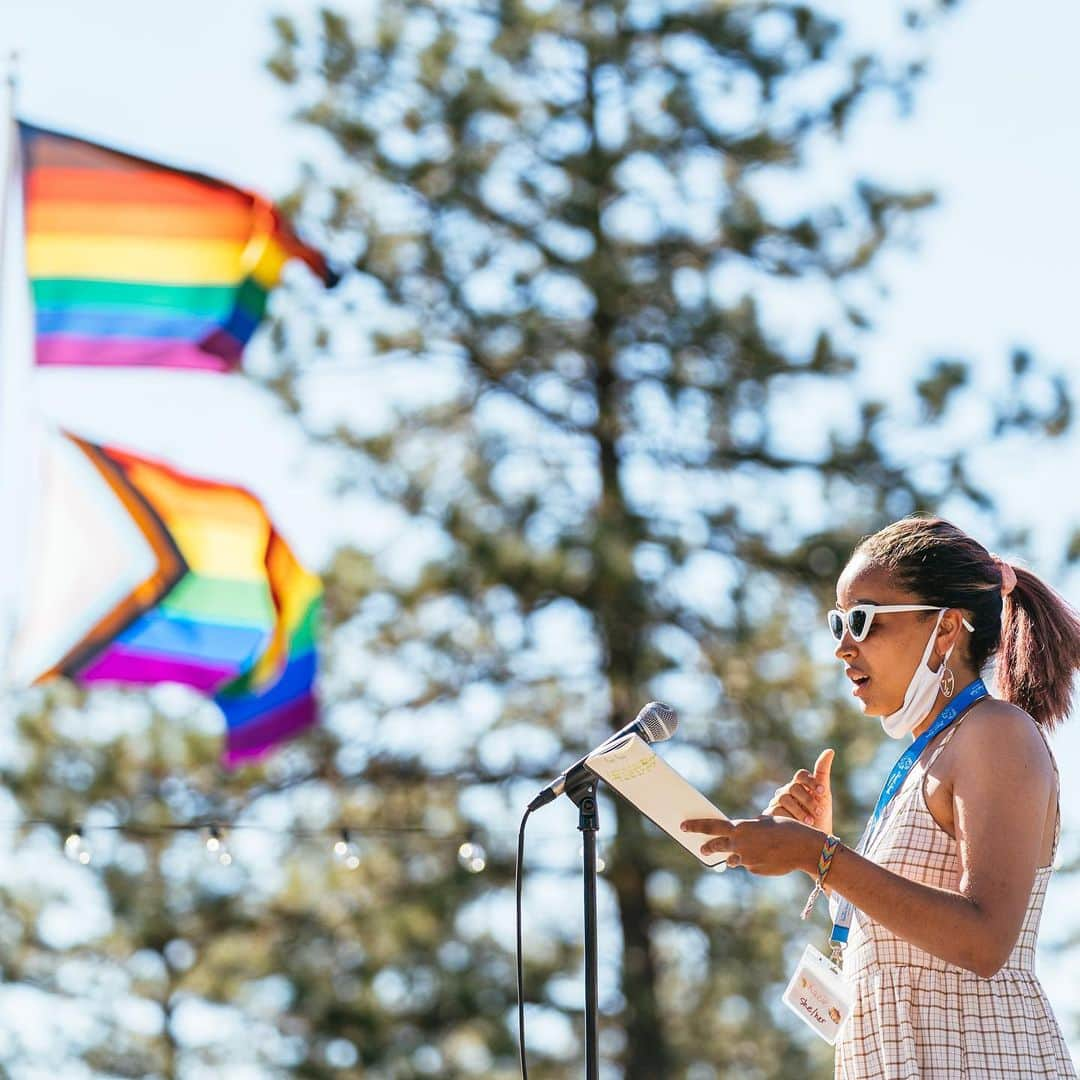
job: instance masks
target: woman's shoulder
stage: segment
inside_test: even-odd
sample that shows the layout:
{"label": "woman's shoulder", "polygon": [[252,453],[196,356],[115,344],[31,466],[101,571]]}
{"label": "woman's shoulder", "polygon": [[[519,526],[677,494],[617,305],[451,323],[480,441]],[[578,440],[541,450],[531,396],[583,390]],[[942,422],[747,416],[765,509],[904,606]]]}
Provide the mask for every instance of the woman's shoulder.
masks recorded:
{"label": "woman's shoulder", "polygon": [[1033,717],[1023,709],[1000,699],[988,697],[976,703],[957,725],[955,736],[951,741],[955,760],[963,762],[966,768],[978,762],[988,767],[1010,772],[1018,768],[1053,776],[1054,767],[1048,745]]}

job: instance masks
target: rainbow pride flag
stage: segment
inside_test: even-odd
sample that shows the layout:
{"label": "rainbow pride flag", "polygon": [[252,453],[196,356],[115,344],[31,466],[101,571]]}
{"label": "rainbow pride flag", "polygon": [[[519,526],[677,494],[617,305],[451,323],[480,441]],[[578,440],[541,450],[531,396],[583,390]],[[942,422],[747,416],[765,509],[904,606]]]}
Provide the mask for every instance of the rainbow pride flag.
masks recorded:
{"label": "rainbow pride flag", "polygon": [[285,262],[294,257],[303,261],[328,285],[335,280],[322,256],[297,238],[276,208],[262,197],[200,173],[180,170],[61,133],[20,123],[27,263],[35,309],[37,364],[47,365],[142,366],[223,371],[233,369],[264,314],[269,293],[279,281]]}
{"label": "rainbow pride flag", "polygon": [[260,756],[276,744],[315,723],[316,627],[323,596],[319,579],[302,567],[273,525],[259,500],[240,487],[194,478],[163,464],[68,435],[52,441],[44,460],[45,491],[28,613],[16,641],[16,667],[35,672],[37,682],[64,675],[83,685],[182,683],[214,698],[225,714],[227,733],[223,761],[231,767]]}

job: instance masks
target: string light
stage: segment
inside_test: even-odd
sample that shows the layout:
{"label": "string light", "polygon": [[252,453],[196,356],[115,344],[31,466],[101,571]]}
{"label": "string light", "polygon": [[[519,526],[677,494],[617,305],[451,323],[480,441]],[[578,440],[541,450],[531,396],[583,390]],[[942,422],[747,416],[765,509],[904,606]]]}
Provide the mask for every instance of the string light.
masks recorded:
{"label": "string light", "polygon": [[479,874],[486,868],[487,858],[486,852],[482,845],[471,840],[461,844],[458,850],[458,862],[468,873]]}
{"label": "string light", "polygon": [[231,865],[233,860],[220,829],[216,824],[211,824],[208,828],[208,834],[205,844],[208,854],[223,866]]}
{"label": "string light", "polygon": [[[144,839],[194,832],[203,834],[207,856],[226,866],[232,865],[234,857],[225,840],[225,830],[247,830],[298,839],[313,838],[324,844],[329,834],[331,856],[346,869],[357,870],[363,861],[364,849],[346,827],[276,827],[242,819],[256,800],[294,786],[296,781],[292,779],[282,785],[266,784],[249,793],[248,801],[229,808],[227,825],[221,824],[222,817],[171,823],[143,823],[133,820],[95,822],[88,828],[95,832],[108,832]],[[0,820],[0,830],[20,830],[36,826],[48,828],[65,837],[63,851],[68,858],[83,865],[92,863],[91,847],[86,838],[84,824],[78,820],[29,816],[13,820]],[[455,842],[452,832],[419,824],[382,824],[373,822],[363,824],[363,836],[374,839],[382,836],[396,838],[413,835],[426,837],[440,843],[451,844]],[[473,875],[487,870],[488,853],[480,839],[491,833],[502,833],[511,838],[517,830],[497,827],[485,829],[479,838],[471,829],[467,839],[457,847],[457,857],[461,866]],[[459,787],[463,777],[456,772],[452,775],[432,775],[426,782],[444,781]],[[472,782],[487,782],[494,778],[484,774],[470,774]]]}
{"label": "string light", "polygon": [[83,865],[88,865],[91,861],[92,856],[84,837],[81,825],[74,825],[64,844],[65,855],[70,859]]}
{"label": "string light", "polygon": [[[596,866],[597,873],[603,873],[606,868],[606,863],[603,857],[599,843],[596,848],[596,856],[595,860]],[[584,845],[579,847],[578,855],[580,859],[584,860]]]}
{"label": "string light", "polygon": [[[104,823],[91,826],[91,831],[112,832],[143,838],[190,832],[202,832],[207,857],[223,866],[233,865],[234,858],[226,839],[226,828],[217,821],[146,825],[129,821],[122,823]],[[227,827],[232,830],[244,829],[294,837],[298,839],[326,837],[328,831],[334,837],[330,844],[330,855],[337,864],[350,871],[358,870],[363,860],[363,850],[353,831],[346,827],[330,830],[323,828],[279,828],[253,823],[233,823]],[[92,864],[92,853],[83,823],[74,823],[65,827],[54,819],[27,818],[17,822],[0,822],[0,828],[22,829],[31,826],[47,826],[66,836],[63,845],[64,856],[82,865]],[[473,834],[457,847],[456,854],[460,866],[472,875],[480,874],[487,869],[488,855],[484,844]],[[389,826],[365,825],[363,831],[366,835],[399,837],[403,834],[424,836],[445,842],[453,840],[445,831],[421,826],[399,825]]]}
{"label": "string light", "polygon": [[339,837],[333,845],[333,854],[336,861],[349,870],[355,870],[359,867],[361,862],[359,849],[357,845],[351,838],[350,830],[342,828]]}

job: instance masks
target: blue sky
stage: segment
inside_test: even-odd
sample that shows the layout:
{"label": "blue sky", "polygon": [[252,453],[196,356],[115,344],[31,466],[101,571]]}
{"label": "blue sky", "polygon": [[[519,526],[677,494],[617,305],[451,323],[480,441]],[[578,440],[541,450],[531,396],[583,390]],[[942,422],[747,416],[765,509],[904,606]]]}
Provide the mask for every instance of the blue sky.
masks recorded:
{"label": "blue sky", "polygon": [[[979,360],[982,384],[992,388],[1009,348],[1024,343],[1048,361],[1076,370],[1077,251],[1080,246],[1080,143],[1076,138],[1075,104],[1080,98],[1080,73],[1073,54],[1080,35],[1080,6],[1053,0],[1030,0],[1020,9],[1004,0],[965,3],[933,36],[930,74],[921,89],[913,118],[899,121],[888,111],[869,116],[842,157],[888,178],[936,187],[942,203],[922,220],[917,250],[891,253],[877,272],[888,297],[877,304],[878,330],[862,351],[864,384],[887,395],[904,389],[915,365],[934,355],[960,355]],[[319,152],[319,137],[286,124],[291,102],[261,68],[272,43],[268,18],[273,10],[311,10],[295,0],[187,0],[182,6],[129,0],[6,0],[0,7],[0,52],[21,51],[19,102],[26,117],[201,169],[276,195],[295,179],[298,158]],[[300,437],[277,417],[276,406],[237,380],[215,380],[212,404],[199,376],[127,378],[107,405],[91,398],[79,373],[63,373],[44,387],[50,413],[88,433],[177,458],[190,467],[242,479],[265,496],[279,522],[309,559],[319,561],[334,542],[359,527],[360,515],[324,496]],[[1036,550],[1047,551],[1077,517],[1067,494],[1080,448],[1076,436],[1066,445],[1035,448],[1022,457],[993,446],[972,446],[979,469],[1000,496],[1005,521],[1036,524]],[[1080,889],[1052,885],[1043,940],[1052,942],[1069,924]],[[1043,974],[1058,1008],[1080,1007],[1064,968],[1045,959]],[[1080,722],[1057,738],[1066,789],[1080,766]],[[852,2],[827,5],[857,15],[875,33],[875,6]],[[1066,839],[1080,835],[1080,795],[1066,802]],[[208,434],[195,441],[191,436],[193,415],[203,416]],[[361,18],[369,5],[350,0],[336,6]],[[1057,577],[1058,585],[1080,604],[1077,582]],[[140,408],[122,406],[133,395]],[[1036,566],[1054,577],[1055,566]]]}

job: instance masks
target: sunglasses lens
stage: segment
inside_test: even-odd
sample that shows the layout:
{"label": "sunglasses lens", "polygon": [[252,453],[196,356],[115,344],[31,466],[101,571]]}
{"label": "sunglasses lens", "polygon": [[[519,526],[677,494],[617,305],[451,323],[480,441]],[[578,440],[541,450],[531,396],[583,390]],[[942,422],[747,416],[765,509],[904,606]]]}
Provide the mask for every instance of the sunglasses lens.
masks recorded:
{"label": "sunglasses lens", "polygon": [[855,608],[849,612],[848,618],[853,638],[857,640],[861,640],[867,627],[868,614],[864,609]]}
{"label": "sunglasses lens", "polygon": [[844,627],[842,615],[836,611],[831,611],[828,616],[829,628],[834,638],[839,641],[843,637]]}

